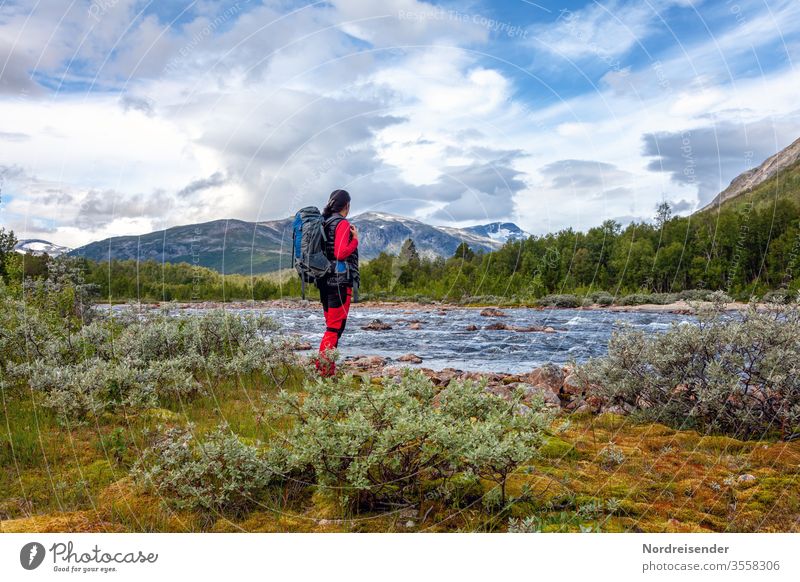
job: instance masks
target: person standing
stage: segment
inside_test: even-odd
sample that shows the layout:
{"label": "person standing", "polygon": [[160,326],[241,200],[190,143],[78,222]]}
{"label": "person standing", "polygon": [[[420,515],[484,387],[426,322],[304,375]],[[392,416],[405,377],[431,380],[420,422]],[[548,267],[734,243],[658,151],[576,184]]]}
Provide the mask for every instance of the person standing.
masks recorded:
{"label": "person standing", "polygon": [[325,255],[332,264],[331,272],[325,277],[317,282],[324,314],[326,328],[319,347],[319,357],[316,363],[317,369],[322,376],[333,376],[336,370],[330,351],[336,348],[344,330],[355,289],[356,299],[360,280],[358,262],[358,230],[346,220],[350,210],[350,194],[344,190],[334,190],[331,194],[329,200],[322,213],[325,236]]}

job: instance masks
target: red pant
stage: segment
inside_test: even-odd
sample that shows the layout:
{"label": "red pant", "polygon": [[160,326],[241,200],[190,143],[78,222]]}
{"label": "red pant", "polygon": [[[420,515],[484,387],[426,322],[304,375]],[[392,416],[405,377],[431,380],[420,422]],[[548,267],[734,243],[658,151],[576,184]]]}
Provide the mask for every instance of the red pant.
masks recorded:
{"label": "red pant", "polygon": [[328,286],[323,283],[320,287],[320,298],[323,308],[326,325],[326,330],[322,338],[319,349],[320,356],[317,362],[317,368],[322,376],[331,376],[335,374],[335,364],[329,356],[328,351],[336,348],[339,340],[344,330],[349,311],[353,291],[351,287],[335,286]]}

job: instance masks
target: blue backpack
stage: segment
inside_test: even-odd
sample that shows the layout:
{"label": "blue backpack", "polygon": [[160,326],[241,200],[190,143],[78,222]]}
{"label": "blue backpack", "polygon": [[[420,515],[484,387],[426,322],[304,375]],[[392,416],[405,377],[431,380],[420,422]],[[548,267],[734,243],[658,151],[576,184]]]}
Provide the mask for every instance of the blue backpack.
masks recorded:
{"label": "blue backpack", "polygon": [[325,246],[327,239],[324,228],[324,222],[318,207],[310,206],[301,209],[295,215],[293,225],[293,241],[292,264],[300,276],[301,282],[302,296],[305,300],[305,289],[306,283],[316,282],[326,277],[331,269],[331,263],[325,254]]}

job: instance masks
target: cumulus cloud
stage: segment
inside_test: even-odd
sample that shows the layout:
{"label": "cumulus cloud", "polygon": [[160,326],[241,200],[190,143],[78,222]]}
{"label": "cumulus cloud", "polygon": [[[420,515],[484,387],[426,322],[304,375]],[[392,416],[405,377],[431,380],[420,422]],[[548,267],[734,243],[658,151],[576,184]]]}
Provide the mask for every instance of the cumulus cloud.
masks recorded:
{"label": "cumulus cloud", "polygon": [[15,142],[27,141],[32,137],[28,134],[20,132],[0,132],[0,140]]}
{"label": "cumulus cloud", "polygon": [[124,111],[138,111],[148,116],[152,117],[155,113],[154,108],[154,104],[152,100],[145,98],[127,94],[125,94],[120,99],[120,104]]}
{"label": "cumulus cloud", "polygon": [[611,64],[610,59],[615,59],[625,54],[651,33],[659,21],[660,13],[674,6],[691,6],[691,0],[667,0],[655,4],[630,0],[611,0],[606,2],[591,2],[583,8],[575,10],[565,8],[553,13],[556,21],[532,27],[530,37],[534,40],[534,44],[568,59],[582,59],[588,57],[604,60]]}
{"label": "cumulus cloud", "polygon": [[[156,191],[149,195],[135,194],[122,195],[112,190],[91,190],[82,196],[78,204],[75,224],[82,228],[95,228],[99,225],[103,225],[120,218],[144,218],[157,219],[163,216],[174,204],[174,198],[161,191]],[[154,224],[159,222],[155,219]]]}
{"label": "cumulus cloud", "polygon": [[619,168],[612,164],[597,161],[583,160],[568,160],[558,160],[546,165],[540,170],[541,175],[550,180],[550,187],[557,189],[575,189],[585,191],[600,190],[609,185],[616,185],[631,182],[632,174]]}
{"label": "cumulus cloud", "polygon": [[663,132],[644,134],[643,139],[643,154],[651,158],[648,168],[654,171],[667,173],[675,183],[697,188],[700,206],[707,204],[739,174],[758,165],[765,159],[794,141],[800,133],[800,112],[785,119],[766,118],[754,123],[736,124],[728,121],[710,125],[690,128],[680,132]]}
{"label": "cumulus cloud", "polygon": [[[800,5],[792,0],[775,0],[766,14],[755,0],[738,0],[749,18],[738,24],[725,7],[696,3],[705,14],[731,20],[715,38],[658,51],[649,62],[624,61],[641,40],[664,28],[660,19],[687,7],[689,0],[671,0],[657,5],[623,0],[591,2],[530,29],[520,62],[510,59],[490,29],[471,18],[458,18],[430,2],[402,0],[374,3],[346,0],[291,6],[284,3],[144,3],[136,0],[96,3],[43,0],[0,7],[0,109],[0,158],[6,166],[4,190],[12,195],[3,221],[55,233],[61,243],[75,245],[110,234],[129,234],[183,223],[229,217],[262,220],[286,216],[304,204],[320,204],[334,187],[350,188],[359,210],[386,210],[446,224],[512,219],[531,232],[590,226],[610,217],[647,217],[660,199],[672,200],[676,212],[685,212],[712,196],[737,173],[746,150],[756,164],[797,135],[796,74],[787,63],[755,75],[754,50],[796,55]],[[575,94],[553,58],[554,51],[571,58],[591,80],[594,61],[607,70],[592,91]],[[690,128],[696,160],[694,183],[682,173],[680,129]],[[541,76],[534,80],[521,68],[533,60]],[[769,118],[780,124],[770,135]]]}
{"label": "cumulus cloud", "polygon": [[418,192],[426,199],[434,199],[447,202],[430,216],[433,221],[458,222],[473,222],[502,219],[512,215],[515,208],[515,195],[528,187],[522,179],[523,173],[513,167],[514,160],[526,155],[518,150],[513,152],[490,152],[489,161],[477,162],[464,166],[447,168],[437,183],[420,187]]}
{"label": "cumulus cloud", "polygon": [[188,198],[198,192],[221,186],[225,184],[227,180],[223,173],[218,171],[206,178],[194,180],[182,189],[178,191],[177,196],[180,198]]}

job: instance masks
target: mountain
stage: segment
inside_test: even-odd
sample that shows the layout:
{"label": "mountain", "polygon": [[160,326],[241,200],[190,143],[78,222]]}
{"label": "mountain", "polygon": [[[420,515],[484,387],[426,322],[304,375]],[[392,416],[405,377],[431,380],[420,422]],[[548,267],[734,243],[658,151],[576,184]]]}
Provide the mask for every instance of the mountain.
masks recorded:
{"label": "mountain", "polygon": [[14,248],[15,251],[24,254],[29,253],[35,255],[40,255],[47,254],[52,257],[58,256],[62,254],[69,253],[71,249],[40,239],[25,239],[17,242]]}
{"label": "mountain", "polygon": [[[92,243],[74,250],[70,254],[100,261],[111,259],[130,259],[163,261],[173,263],[184,262],[210,268],[229,274],[267,273],[290,267],[290,255],[292,218],[257,223],[231,219],[175,227],[139,236],[115,237]],[[451,257],[460,243],[465,242],[476,252],[496,250],[507,240],[528,236],[513,223],[495,223],[462,229],[432,226],[417,220],[386,213],[367,212],[349,219],[359,230],[359,254],[364,259],[374,258],[382,251],[397,254],[406,238],[413,238],[420,255]]]}
{"label": "mountain", "polygon": [[713,201],[705,207],[700,212],[713,209],[739,199],[746,194],[755,204],[763,198],[789,195],[796,196],[800,193],[800,188],[797,180],[800,175],[800,138],[786,148],[767,159],[759,166],[742,173],[733,180],[728,187],[715,197]]}
{"label": "mountain", "polygon": [[[422,256],[432,257],[441,256],[448,257],[453,255],[460,243],[465,242],[475,251],[487,251],[499,249],[505,242],[471,231],[470,228],[485,228],[480,226],[463,229],[432,226],[417,220],[386,213],[368,212],[356,216],[351,219],[359,231],[359,254],[367,258],[373,258],[383,251],[396,255],[406,239],[411,238]],[[514,225],[515,230],[520,229]]]}
{"label": "mountain", "polygon": [[[288,267],[288,252],[291,242],[290,220],[257,223],[230,219],[175,227],[138,236],[122,236],[91,243],[73,250],[70,254],[97,261],[137,259],[141,261],[151,260],[175,263],[183,262],[210,268],[225,273],[258,273],[274,271]],[[282,248],[286,253],[282,262]]]}
{"label": "mountain", "polygon": [[495,222],[490,224],[467,227],[464,230],[483,237],[487,237],[502,243],[517,240],[523,240],[531,236],[514,224],[507,222]]}

